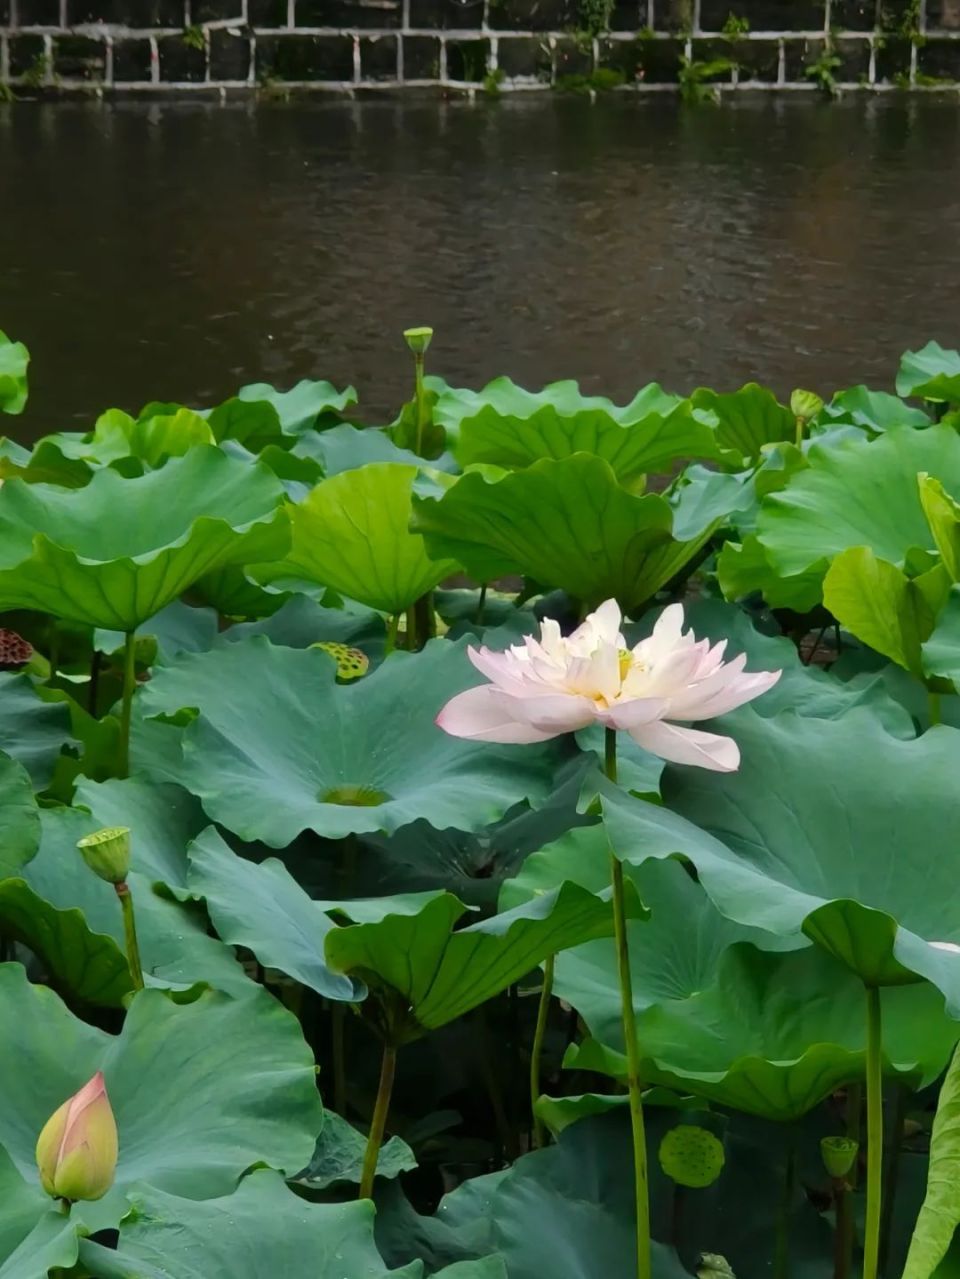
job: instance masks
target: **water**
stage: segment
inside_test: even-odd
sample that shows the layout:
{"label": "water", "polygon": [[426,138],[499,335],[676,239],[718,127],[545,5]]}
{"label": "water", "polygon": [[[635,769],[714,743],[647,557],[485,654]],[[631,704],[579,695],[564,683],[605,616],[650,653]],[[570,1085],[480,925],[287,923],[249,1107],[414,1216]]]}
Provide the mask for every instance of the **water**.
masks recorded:
{"label": "water", "polygon": [[796,94],[736,99],[719,108],[684,109],[671,98],[607,100],[597,104],[549,96],[476,104],[408,100],[279,104],[18,104],[0,110],[0,327],[28,343],[34,355],[32,402],[17,434],[85,425],[107,405],[135,410],[150,398],[212,404],[245,382],[323,376],[359,387],[366,421],[385,420],[408,393],[408,357],[398,332],[428,322],[437,330],[429,364],[455,383],[477,385],[502,372],[533,388],[560,377],[578,377],[586,390],[624,398],[653,377],[679,391],[704,383],[730,389],[754,377],[786,393],[796,384],[822,390],[860,381],[889,387],[900,351],[931,338],[957,345],[955,281],[960,273],[960,115],[953,100],[895,94],[827,103]]}

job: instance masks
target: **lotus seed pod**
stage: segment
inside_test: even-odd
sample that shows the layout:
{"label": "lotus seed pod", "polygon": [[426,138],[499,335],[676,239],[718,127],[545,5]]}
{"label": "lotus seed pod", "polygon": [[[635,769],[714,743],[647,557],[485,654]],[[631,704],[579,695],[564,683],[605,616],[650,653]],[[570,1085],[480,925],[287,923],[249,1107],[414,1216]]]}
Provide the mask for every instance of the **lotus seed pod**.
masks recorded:
{"label": "lotus seed pod", "polygon": [[130,829],[125,827],[112,827],[101,829],[79,840],[77,846],[89,868],[102,879],[113,884],[125,883],[129,872],[131,855]]}
{"label": "lotus seed pod", "polygon": [[835,1179],[845,1178],[850,1172],[856,1159],[859,1148],[858,1142],[851,1138],[840,1136],[829,1136],[822,1139],[820,1144],[822,1160],[828,1174]]}
{"label": "lotus seed pod", "polygon": [[322,650],[334,658],[337,668],[337,679],[343,682],[351,681],[364,675],[369,667],[369,658],[360,650],[339,642],[331,641],[315,642],[310,647]]}
{"label": "lotus seed pod", "polygon": [[824,405],[822,398],[812,391],[798,389],[793,391],[790,402],[790,409],[795,418],[801,419],[805,423],[813,419],[823,409]]}
{"label": "lotus seed pod", "polygon": [[725,1162],[724,1150],[721,1141],[705,1128],[682,1123],[668,1132],[663,1139],[659,1149],[659,1159],[663,1172],[679,1185],[692,1188],[703,1188],[709,1186],[719,1177]]}
{"label": "lotus seed pod", "polygon": [[433,329],[429,327],[418,327],[405,330],[403,335],[410,350],[416,355],[423,355],[429,347],[433,334]]}
{"label": "lotus seed pod", "polygon": [[16,633],[3,627],[0,631],[0,670],[12,670],[26,665],[35,653],[31,644]]}
{"label": "lotus seed pod", "polygon": [[721,1254],[707,1253],[702,1253],[697,1263],[696,1272],[698,1279],[735,1279],[734,1273],[728,1261]]}
{"label": "lotus seed pod", "polygon": [[42,1187],[52,1197],[69,1201],[101,1199],[113,1185],[118,1155],[118,1137],[116,1123],[108,1098],[102,1073],[98,1072],[87,1084],[58,1108],[46,1123],[37,1141],[36,1158]]}

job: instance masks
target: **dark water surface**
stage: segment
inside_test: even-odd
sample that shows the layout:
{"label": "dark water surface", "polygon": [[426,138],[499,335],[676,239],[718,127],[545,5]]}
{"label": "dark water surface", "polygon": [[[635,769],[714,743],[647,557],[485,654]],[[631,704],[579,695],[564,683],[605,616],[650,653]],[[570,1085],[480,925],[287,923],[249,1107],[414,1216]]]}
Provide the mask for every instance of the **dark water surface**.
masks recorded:
{"label": "dark water surface", "polygon": [[894,95],[829,104],[801,95],[740,99],[718,108],[684,109],[671,99],[585,101],[551,98],[493,103],[313,102],[286,105],[18,104],[0,110],[0,326],[32,347],[34,396],[17,434],[84,424],[111,404],[134,410],[151,397],[210,404],[247,382],[263,379],[283,386],[309,375],[357,385],[367,421],[383,420],[408,393],[408,358],[398,332],[408,324],[433,324],[432,370],[468,386],[505,372],[532,388],[559,377],[578,377],[585,389],[624,398],[653,377],[678,391],[703,383],[729,389],[754,376],[786,393],[793,385],[890,384],[900,350],[935,337],[947,346],[960,341],[960,114],[954,100]]}

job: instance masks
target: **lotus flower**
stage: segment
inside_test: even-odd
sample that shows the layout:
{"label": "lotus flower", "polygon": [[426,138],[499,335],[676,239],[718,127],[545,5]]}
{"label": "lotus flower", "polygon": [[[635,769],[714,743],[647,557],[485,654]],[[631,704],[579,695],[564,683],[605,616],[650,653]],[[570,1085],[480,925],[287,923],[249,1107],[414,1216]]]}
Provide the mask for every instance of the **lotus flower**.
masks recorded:
{"label": "lotus flower", "polygon": [[95,1200],[104,1196],[113,1184],[118,1155],[118,1136],[115,1120],[106,1091],[103,1074],[98,1071],[87,1084],[58,1108],[44,1126],[37,1143],[36,1158],[43,1188],[51,1196],[69,1201]]}
{"label": "lotus flower", "polygon": [[663,610],[650,636],[629,649],[620,630],[622,615],[616,600],[608,600],[566,639],[553,619],[543,620],[539,642],[531,637],[503,652],[468,648],[471,663],[492,683],[460,693],[444,706],[435,722],[450,735],[499,743],[536,743],[598,723],[627,732],[641,747],[668,761],[724,772],[737,770],[740,760],[739,749],[732,739],[682,726],[723,714],[756,698],[778,681],[781,671],[746,673],[744,653],[724,664],[725,640],[711,647],[709,640],[697,641],[692,631],[684,632],[683,606],[674,603]]}

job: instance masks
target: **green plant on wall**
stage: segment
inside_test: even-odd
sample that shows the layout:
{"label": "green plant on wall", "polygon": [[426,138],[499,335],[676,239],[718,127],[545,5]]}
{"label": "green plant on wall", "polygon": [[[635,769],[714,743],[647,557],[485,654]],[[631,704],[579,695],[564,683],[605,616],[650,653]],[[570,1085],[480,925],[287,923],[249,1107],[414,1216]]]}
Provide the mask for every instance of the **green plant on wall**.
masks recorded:
{"label": "green plant on wall", "polygon": [[719,103],[720,87],[714,82],[721,76],[728,75],[737,64],[729,58],[719,58],[708,60],[689,59],[684,55],[681,59],[678,80],[681,96],[684,101],[693,104],[708,102]]}
{"label": "green plant on wall", "polygon": [[578,8],[579,30],[589,37],[600,34],[608,30],[615,0],[578,0]]}
{"label": "green plant on wall", "polygon": [[722,31],[723,35],[730,40],[734,42],[750,32],[750,23],[748,18],[740,16],[731,11],[728,16],[723,26]]}
{"label": "green plant on wall", "polygon": [[27,87],[37,89],[47,82],[51,68],[51,60],[46,53],[38,53],[33,59],[22,77],[23,82]]}
{"label": "green plant on wall", "polygon": [[191,25],[185,29],[181,38],[184,45],[192,49],[202,52],[205,50],[205,37],[203,29],[199,26],[195,25]]}
{"label": "green plant on wall", "polygon": [[842,64],[842,60],[836,53],[831,42],[828,40],[816,60],[807,64],[805,68],[805,76],[813,81],[820,90],[828,97],[836,97],[839,91],[835,74]]}

